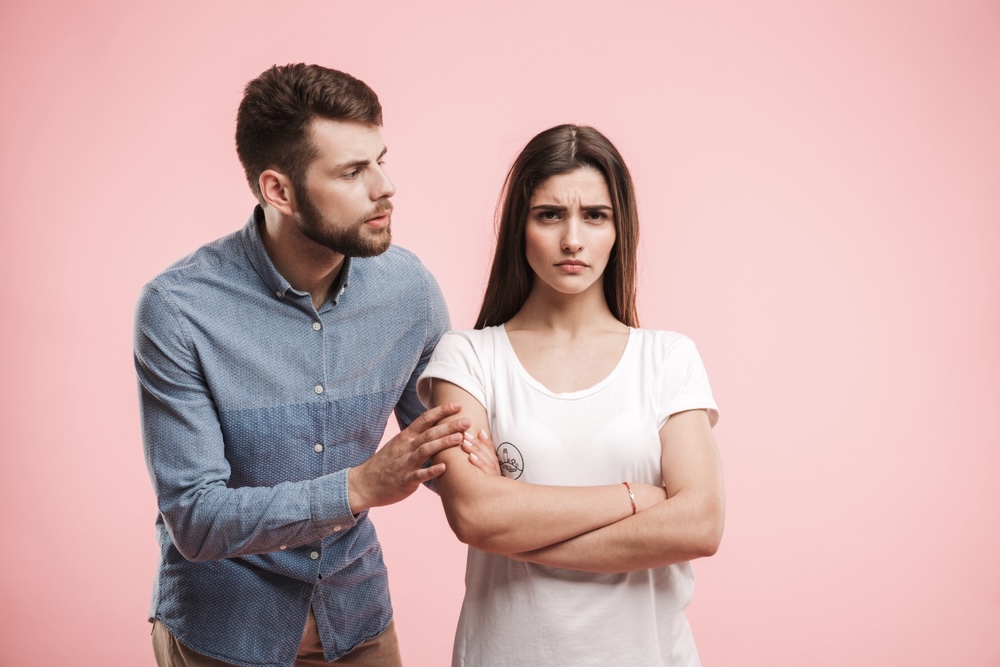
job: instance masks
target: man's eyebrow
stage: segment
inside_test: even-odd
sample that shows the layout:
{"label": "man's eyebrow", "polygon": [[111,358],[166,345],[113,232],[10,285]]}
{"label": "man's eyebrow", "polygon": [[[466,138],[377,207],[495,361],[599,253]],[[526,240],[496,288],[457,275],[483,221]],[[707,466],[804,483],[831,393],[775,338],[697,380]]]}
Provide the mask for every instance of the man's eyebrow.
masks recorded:
{"label": "man's eyebrow", "polygon": [[[335,170],[348,170],[367,166],[372,163],[372,160],[364,159],[360,159],[337,165]],[[387,147],[382,149],[382,150],[375,160],[376,163],[385,156],[387,152]]]}

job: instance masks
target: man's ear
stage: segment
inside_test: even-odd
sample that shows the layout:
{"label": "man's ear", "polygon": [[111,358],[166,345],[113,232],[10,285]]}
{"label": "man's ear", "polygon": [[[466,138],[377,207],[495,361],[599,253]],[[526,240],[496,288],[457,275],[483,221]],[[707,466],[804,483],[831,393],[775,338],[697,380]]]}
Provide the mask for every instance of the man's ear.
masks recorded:
{"label": "man's ear", "polygon": [[263,170],[259,177],[259,185],[262,197],[266,203],[285,215],[292,216],[296,209],[294,188],[289,177],[273,169]]}

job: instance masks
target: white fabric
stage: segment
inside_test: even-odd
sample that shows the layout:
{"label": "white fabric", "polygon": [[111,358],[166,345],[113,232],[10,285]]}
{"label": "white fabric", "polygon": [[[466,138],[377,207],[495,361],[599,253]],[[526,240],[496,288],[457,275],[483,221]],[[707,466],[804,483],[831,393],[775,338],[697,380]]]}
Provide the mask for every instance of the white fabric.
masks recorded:
{"label": "white fabric", "polygon": [[[479,330],[449,332],[442,338],[417,386],[421,399],[428,404],[432,378],[448,380],[469,392],[485,406],[505,476],[527,483],[558,485],[597,485],[636,481],[661,485],[659,430],[671,414],[688,409],[707,408],[714,426],[718,414],[703,365],[692,341],[673,332],[632,329],[622,358],[608,377],[587,390],[554,394],[530,376],[517,359],[503,326]],[[619,574],[593,574],[527,563],[469,548],[465,597],[455,639],[453,665],[466,667],[618,665],[688,667],[700,664],[684,610],[693,594],[693,574],[689,563]]]}

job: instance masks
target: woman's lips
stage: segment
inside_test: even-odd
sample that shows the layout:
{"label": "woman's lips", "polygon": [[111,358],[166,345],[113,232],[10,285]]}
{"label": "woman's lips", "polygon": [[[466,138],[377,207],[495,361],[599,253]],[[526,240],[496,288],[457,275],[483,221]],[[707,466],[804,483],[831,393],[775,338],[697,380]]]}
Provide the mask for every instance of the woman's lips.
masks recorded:
{"label": "woman's lips", "polygon": [[579,273],[588,266],[583,262],[576,260],[569,260],[567,261],[556,263],[556,267],[563,272],[574,274]]}

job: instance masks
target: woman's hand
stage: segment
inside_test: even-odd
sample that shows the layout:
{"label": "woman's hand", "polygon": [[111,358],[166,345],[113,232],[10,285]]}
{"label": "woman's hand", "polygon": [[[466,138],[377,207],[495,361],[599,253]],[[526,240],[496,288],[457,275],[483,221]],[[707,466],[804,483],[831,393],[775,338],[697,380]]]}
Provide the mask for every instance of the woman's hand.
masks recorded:
{"label": "woman's hand", "polygon": [[[489,435],[485,430],[481,430],[476,437],[466,431],[461,447],[468,455],[469,462],[475,467],[488,475],[501,476],[501,472],[497,455]],[[665,500],[667,496],[665,487],[637,482],[630,482],[631,489],[635,497],[636,508],[637,512],[647,509]]]}
{"label": "woman's hand", "polygon": [[[469,462],[475,467],[488,475],[498,476],[502,475],[497,455],[489,434],[484,430],[480,430],[479,435],[475,436],[466,431],[461,447],[468,455]],[[667,499],[666,489],[662,486],[654,485],[638,482],[630,482],[631,489],[635,497],[636,508],[637,512],[647,509]]]}
{"label": "woman's hand", "polygon": [[471,433],[466,432],[461,447],[468,455],[468,460],[477,468],[488,475],[500,476],[501,472],[496,452],[489,435],[485,430],[480,430],[478,435],[473,437]]}

